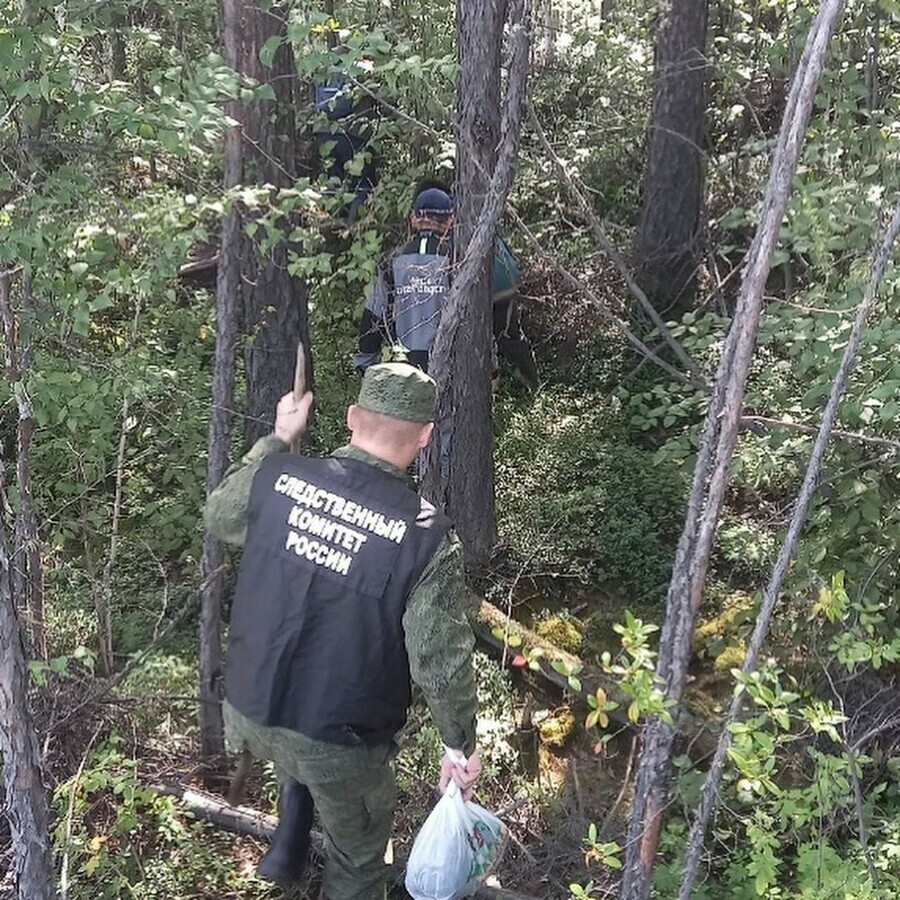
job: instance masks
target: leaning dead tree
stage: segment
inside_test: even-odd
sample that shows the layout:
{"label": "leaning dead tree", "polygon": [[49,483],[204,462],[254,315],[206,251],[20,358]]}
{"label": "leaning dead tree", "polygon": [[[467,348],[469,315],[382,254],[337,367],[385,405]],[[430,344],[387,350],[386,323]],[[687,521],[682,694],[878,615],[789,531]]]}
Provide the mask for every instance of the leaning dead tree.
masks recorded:
{"label": "leaning dead tree", "polygon": [[[531,0],[457,0],[457,23],[460,65],[457,123],[457,222],[455,236],[456,270],[430,355],[429,370],[438,383],[438,429],[429,452],[423,492],[446,508],[456,524],[469,560],[485,561],[495,541],[493,453],[491,418],[491,305],[489,285],[489,265],[497,228],[513,178],[525,105],[530,40]],[[501,50],[504,21],[507,25],[508,75],[501,119],[499,112]],[[466,465],[454,464],[463,458]]]}
{"label": "leaning dead tree", "polygon": [[[786,207],[829,42],[842,7],[842,0],[825,0],[811,28],[784,113],[762,207],[759,226],[746,259],[737,308],[724,348],[704,426],[683,530],[678,546],[667,598],[666,614],[660,640],[657,673],[667,699],[677,705],[681,700],[687,675],[694,621],[701,600],[714,536],[726,489],[728,470],[738,435],[744,392],[757,338],[764,289]],[[647,721],[636,778],[633,804],[629,819],[626,858],[620,900],[642,900],[650,896],[652,871],[657,853],[669,787],[676,726],[657,717]]]}
{"label": "leaning dead tree", "polygon": [[13,881],[17,897],[23,900],[50,900],[56,896],[53,880],[53,859],[49,836],[49,817],[47,796],[43,784],[37,739],[30,711],[25,645],[17,611],[7,533],[9,515],[3,465],[0,459],[0,648],[0,755],[5,796],[4,813],[9,824],[13,854]]}
{"label": "leaning dead tree", "polygon": [[[864,297],[857,310],[853,327],[833,383],[800,491],[794,506],[788,529],[772,571],[741,669],[746,675],[755,670],[785,576],[806,519],[808,508],[817,485],[823,461],[842,396],[854,366],[867,316],[876,296],[900,228],[900,206],[898,206],[873,258],[869,282]],[[732,699],[723,729],[720,734],[715,755],[705,780],[696,817],[691,830],[678,900],[689,900],[701,855],[707,823],[716,803],[726,756],[732,741],[730,726],[740,717],[746,696],[746,691],[740,691]]]}

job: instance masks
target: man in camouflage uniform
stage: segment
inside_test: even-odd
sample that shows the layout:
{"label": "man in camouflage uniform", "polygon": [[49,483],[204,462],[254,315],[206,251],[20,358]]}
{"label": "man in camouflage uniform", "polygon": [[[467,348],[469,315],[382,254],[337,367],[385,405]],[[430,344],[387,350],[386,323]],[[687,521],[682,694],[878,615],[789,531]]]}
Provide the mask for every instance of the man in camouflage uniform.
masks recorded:
{"label": "man in camouflage uniform", "polygon": [[392,760],[396,752],[393,736],[405,721],[412,678],[422,690],[444,744],[470,760],[464,768],[453,764],[450,753],[442,759],[440,783],[443,789],[451,778],[468,793],[481,770],[475,743],[476,698],[472,666],[473,636],[463,611],[464,583],[460,543],[445,517],[417,495],[405,470],[432,435],[435,397],[434,381],[413,366],[395,363],[372,366],[365,374],[357,403],[347,410],[350,443],[322,461],[288,454],[289,443],[305,432],[312,394],[297,402],[288,394],[278,404],[274,434],[259,440],[208,499],[206,526],[222,539],[245,547],[231,618],[224,712],[228,744],[274,761],[283,783],[278,834],[261,867],[268,878],[295,881],[303,869],[313,799],[327,840],[323,895],[331,900],[374,900],[382,897],[388,868],[384,861],[396,799]]}

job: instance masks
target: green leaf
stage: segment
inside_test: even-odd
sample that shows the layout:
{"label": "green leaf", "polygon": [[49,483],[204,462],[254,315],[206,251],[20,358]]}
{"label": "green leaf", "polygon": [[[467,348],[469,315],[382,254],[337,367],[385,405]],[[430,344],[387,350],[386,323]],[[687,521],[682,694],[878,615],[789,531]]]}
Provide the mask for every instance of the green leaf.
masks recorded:
{"label": "green leaf", "polygon": [[259,52],[259,57],[261,64],[267,67],[271,67],[275,56],[284,39],[281,35],[273,35],[268,38]]}

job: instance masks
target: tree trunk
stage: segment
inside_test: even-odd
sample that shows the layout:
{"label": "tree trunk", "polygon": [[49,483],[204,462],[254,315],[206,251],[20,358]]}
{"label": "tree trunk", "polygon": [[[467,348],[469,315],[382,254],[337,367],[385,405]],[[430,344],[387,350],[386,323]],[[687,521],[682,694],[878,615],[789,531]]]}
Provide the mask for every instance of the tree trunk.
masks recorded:
{"label": "tree trunk", "polygon": [[[242,239],[241,217],[236,204],[229,211],[223,223],[217,272],[216,339],[208,443],[207,496],[219,485],[227,467],[229,455],[234,395],[236,349],[238,340],[237,314],[240,291],[240,258]],[[223,723],[220,702],[222,663],[222,639],[221,616],[224,581],[223,577],[224,555],[221,543],[208,531],[204,536],[201,557],[201,573],[199,643],[199,677],[201,748],[204,757],[220,754],[224,749]],[[240,0],[222,0],[222,34],[226,61],[235,67],[240,31]],[[241,135],[239,125],[226,131],[224,153],[224,186],[227,191],[239,183],[241,175]],[[231,102],[227,108],[228,115],[237,122],[240,112],[239,103]]]}
{"label": "tree trunk", "polygon": [[48,655],[44,623],[44,586],[39,534],[33,503],[30,452],[34,423],[33,408],[27,384],[31,361],[31,278],[23,274],[21,278],[22,316],[17,316],[12,303],[12,278],[6,270],[0,273],[0,316],[4,338],[5,374],[13,389],[18,411],[16,438],[16,470],[19,505],[15,519],[11,564],[12,589],[17,601],[28,614],[33,651],[44,660]]}
{"label": "tree trunk", "polygon": [[[279,236],[288,232],[291,223],[280,219],[275,224],[280,234],[272,243],[261,224],[250,237],[246,227],[254,218],[243,205],[235,201],[223,225],[217,275],[217,340],[209,439],[207,492],[216,488],[223,477],[229,455],[234,387],[234,364],[238,339],[237,318],[241,316],[245,341],[246,393],[244,439],[247,445],[271,431],[276,401],[292,387],[297,340],[309,346],[305,284],[288,273],[289,254],[298,247]],[[223,0],[222,27],[226,62],[240,74],[271,86],[276,99],[229,103],[228,115],[239,124],[226,133],[224,186],[227,191],[239,185],[272,185],[275,190],[294,184],[296,146],[294,125],[295,71],[292,54],[286,40],[286,21],[279,7],[264,8],[251,0]],[[200,623],[200,696],[201,738],[204,754],[211,755],[223,751],[221,708],[218,703],[222,672],[221,619],[224,555],[221,544],[208,533],[204,539],[201,563],[203,584]],[[270,66],[264,65],[259,54],[271,37],[283,38]],[[311,385],[311,369],[307,353],[307,383]]]}
{"label": "tree trunk", "polygon": [[865,29],[866,41],[865,62],[866,108],[871,113],[880,106],[879,46],[879,36],[881,12],[878,3],[872,3],[869,8],[867,14],[868,21]]}
{"label": "tree trunk", "polygon": [[[447,506],[474,563],[488,559],[496,539],[491,414],[491,307],[488,256],[483,258],[471,288],[458,298],[463,312],[451,375],[453,420],[449,478],[447,484]],[[506,17],[507,0],[457,0],[457,35],[460,70],[458,81],[456,202],[455,265],[465,258],[497,158],[500,114],[500,70],[503,27]]]}
{"label": "tree trunk", "polygon": [[707,0],[672,0],[661,27],[656,47],[654,96],[648,138],[648,156],[642,208],[636,243],[636,266],[638,282],[659,311],[686,310],[691,307],[695,290],[697,264],[699,257],[697,246],[704,181],[702,144],[705,111]]}
{"label": "tree trunk", "polygon": [[501,125],[498,133],[501,48],[507,0],[458,0],[457,20],[460,66],[457,121],[457,207],[454,280],[442,313],[428,368],[438,383],[438,427],[428,451],[422,491],[447,511],[456,524],[469,562],[476,566],[487,561],[495,540],[493,453],[490,379],[492,366],[490,276],[489,266],[498,222],[512,180],[524,107],[529,50],[530,3],[525,0],[510,0],[509,75]]}
{"label": "tree trunk", "polygon": [[5,792],[5,814],[9,824],[13,854],[13,882],[17,896],[23,900],[50,900],[56,896],[53,880],[53,860],[49,837],[49,817],[47,796],[43,786],[37,740],[28,702],[28,679],[24,641],[17,615],[7,537],[8,508],[2,462],[0,462],[0,647],[4,648],[0,656],[0,754]]}
{"label": "tree trunk", "polygon": [[[291,275],[288,269],[291,254],[299,253],[299,245],[284,238],[291,231],[291,223],[283,218],[274,222],[279,234],[266,250],[261,246],[268,236],[262,226],[250,237],[245,234],[241,257],[241,290],[246,388],[244,439],[248,447],[259,437],[271,433],[277,401],[292,388],[297,341],[309,347],[306,295],[303,279]],[[237,61],[227,61],[244,75],[271,86],[276,100],[259,100],[243,104],[238,111],[242,129],[240,184],[249,185],[273,185],[276,189],[292,187],[297,175],[297,141],[294,110],[301,99],[292,51],[286,40],[286,15],[283,8],[244,0],[235,4],[241,17]],[[269,67],[260,62],[260,52],[269,38],[284,38]],[[243,210],[244,226],[252,218]],[[307,383],[312,387],[312,373],[309,367]]]}
{"label": "tree trunk", "polygon": [[[657,672],[668,700],[679,704],[686,681],[694,619],[701,600],[712,544],[726,488],[728,471],[736,442],[745,387],[757,337],[764,288],[788,200],[827,47],[841,7],[841,0],[826,0],[810,32],[783,117],[758,227],[746,260],[737,309],[726,340],[714,390],[704,424],[684,529],[680,538],[667,598],[666,616],[660,638]],[[646,724],[628,829],[627,851],[620,900],[644,900],[650,895],[651,881],[667,799],[675,734],[673,726],[655,717]]]}

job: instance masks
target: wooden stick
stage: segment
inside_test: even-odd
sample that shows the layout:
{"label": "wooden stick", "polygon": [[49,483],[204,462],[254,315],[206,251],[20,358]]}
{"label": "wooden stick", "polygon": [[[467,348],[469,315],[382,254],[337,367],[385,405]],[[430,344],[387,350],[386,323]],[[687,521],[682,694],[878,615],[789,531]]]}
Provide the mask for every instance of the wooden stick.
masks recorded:
{"label": "wooden stick", "polygon": [[[306,355],[303,343],[299,341],[297,347],[293,391],[293,396],[295,401],[299,402],[307,391],[306,368]],[[299,454],[300,442],[299,438],[291,442],[290,452],[295,454]]]}
{"label": "wooden stick", "polygon": [[246,749],[242,749],[236,769],[231,781],[228,792],[227,797],[229,804],[236,806],[240,804],[243,798],[247,781],[252,767],[253,758],[251,753]]}

